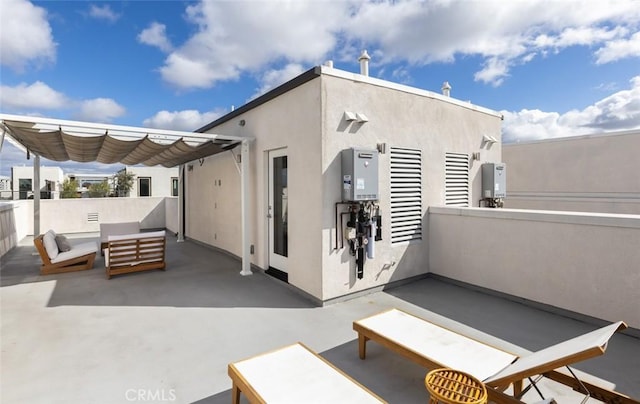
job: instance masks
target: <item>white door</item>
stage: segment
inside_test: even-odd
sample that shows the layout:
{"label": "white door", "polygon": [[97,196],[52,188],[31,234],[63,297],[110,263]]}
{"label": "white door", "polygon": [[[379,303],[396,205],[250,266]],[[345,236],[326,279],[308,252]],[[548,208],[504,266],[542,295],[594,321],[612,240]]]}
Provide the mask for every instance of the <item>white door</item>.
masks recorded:
{"label": "white door", "polygon": [[269,196],[267,218],[268,216],[269,238],[269,266],[285,273],[287,272],[288,240],[288,204],[287,197],[288,193],[287,184],[287,153],[286,148],[269,152]]}

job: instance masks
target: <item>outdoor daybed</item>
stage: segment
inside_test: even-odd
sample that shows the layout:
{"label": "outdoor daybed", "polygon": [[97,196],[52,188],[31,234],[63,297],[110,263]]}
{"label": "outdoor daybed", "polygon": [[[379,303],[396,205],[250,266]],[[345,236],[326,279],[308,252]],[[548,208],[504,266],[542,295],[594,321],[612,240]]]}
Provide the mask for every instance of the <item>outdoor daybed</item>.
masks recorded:
{"label": "outdoor daybed", "polygon": [[[391,309],[353,323],[353,328],[358,334],[360,359],[366,359],[366,341],[372,340],[389,349],[400,354],[417,363],[428,368],[450,368],[465,372],[479,379],[486,385],[490,403],[516,402],[529,388],[523,390],[523,379],[529,379],[535,388],[535,382],[530,378],[540,375],[585,393],[585,387],[590,396],[607,403],[637,403],[639,402],[617,392],[578,379],[575,373],[568,366],[580,361],[600,355],[605,352],[608,341],[615,332],[627,328],[626,324],[621,321],[530,354],[521,356],[515,355],[396,309]],[[512,384],[514,397],[508,397],[503,393]],[[558,369],[567,366],[568,373]]]}
{"label": "outdoor daybed", "polygon": [[[63,236],[57,235],[52,229],[43,234],[34,238],[34,244],[41,258],[42,262],[40,270],[41,275],[47,275],[92,269],[97,251],[97,244],[94,242],[87,242],[76,245],[70,245]],[[64,243],[62,250],[56,240],[60,240],[60,244]]]}
{"label": "outdoor daybed", "polygon": [[107,247],[104,251],[106,274],[108,280],[114,275],[157,269],[165,269],[165,248],[166,244],[165,231],[157,231],[143,233],[109,236],[107,242]]}

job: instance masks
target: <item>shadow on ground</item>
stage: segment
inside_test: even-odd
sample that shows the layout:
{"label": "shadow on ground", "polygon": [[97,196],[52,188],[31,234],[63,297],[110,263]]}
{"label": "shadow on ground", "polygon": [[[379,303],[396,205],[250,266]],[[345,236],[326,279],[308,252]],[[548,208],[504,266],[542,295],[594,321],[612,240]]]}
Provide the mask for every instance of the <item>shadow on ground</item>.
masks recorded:
{"label": "shadow on ground", "polygon": [[[238,276],[242,264],[234,257],[189,241],[178,243],[175,237],[167,235],[166,271],[157,270],[120,275],[107,280],[104,271],[104,257],[98,256],[92,270],[40,277],[38,273],[41,262],[38,255],[33,255],[35,248],[27,246],[17,247],[1,258],[0,285],[5,286],[34,282],[57,281],[48,303],[49,307],[68,305],[89,306],[159,306],[213,308],[234,307],[299,308],[316,307],[312,302],[293,290],[287,285],[259,271],[252,276]],[[78,243],[93,239],[76,239]]]}

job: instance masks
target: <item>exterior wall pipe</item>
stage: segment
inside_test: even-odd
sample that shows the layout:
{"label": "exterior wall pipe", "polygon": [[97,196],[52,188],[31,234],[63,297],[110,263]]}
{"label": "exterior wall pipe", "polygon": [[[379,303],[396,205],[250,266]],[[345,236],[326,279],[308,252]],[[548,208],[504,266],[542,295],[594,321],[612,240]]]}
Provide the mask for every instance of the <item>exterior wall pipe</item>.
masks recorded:
{"label": "exterior wall pipe", "polygon": [[33,183],[34,197],[34,209],[33,232],[34,238],[40,234],[40,156],[34,153],[34,179]]}
{"label": "exterior wall pipe", "polygon": [[242,269],[240,274],[244,276],[252,275],[251,267],[250,246],[251,224],[249,218],[250,214],[249,209],[249,199],[250,169],[249,165],[250,159],[249,151],[250,153],[249,140],[243,140],[241,146],[241,215],[242,237]]}
{"label": "exterior wall pipe", "polygon": [[185,229],[184,223],[185,224],[184,210],[185,202],[185,192],[184,194],[185,186],[184,182],[185,178],[185,174],[184,170],[185,166],[183,163],[179,166],[179,170],[178,199],[178,211],[179,221],[177,238],[177,242],[185,242],[185,237],[184,233]]}

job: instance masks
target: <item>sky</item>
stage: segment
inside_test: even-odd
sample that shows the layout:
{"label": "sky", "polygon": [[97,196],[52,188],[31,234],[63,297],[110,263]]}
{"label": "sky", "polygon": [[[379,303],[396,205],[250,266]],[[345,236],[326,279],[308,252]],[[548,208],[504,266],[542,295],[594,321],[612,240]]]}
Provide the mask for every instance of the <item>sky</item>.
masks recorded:
{"label": "sky", "polygon": [[[616,131],[640,129],[640,2],[636,0],[530,0],[492,1],[488,0],[358,1],[345,0],[275,1],[261,0],[245,1],[54,1],[0,0],[0,112],[4,113],[189,131],[195,130],[309,69],[331,59],[337,69],[359,72],[358,57],[364,48],[371,55],[370,76],[436,92],[448,81],[453,97],[503,113],[503,143]],[[32,165],[24,153],[5,141],[0,154],[0,175],[10,175],[11,165]],[[59,165],[67,172],[114,172],[115,168],[97,163],[50,162],[43,159],[42,165]]]}

